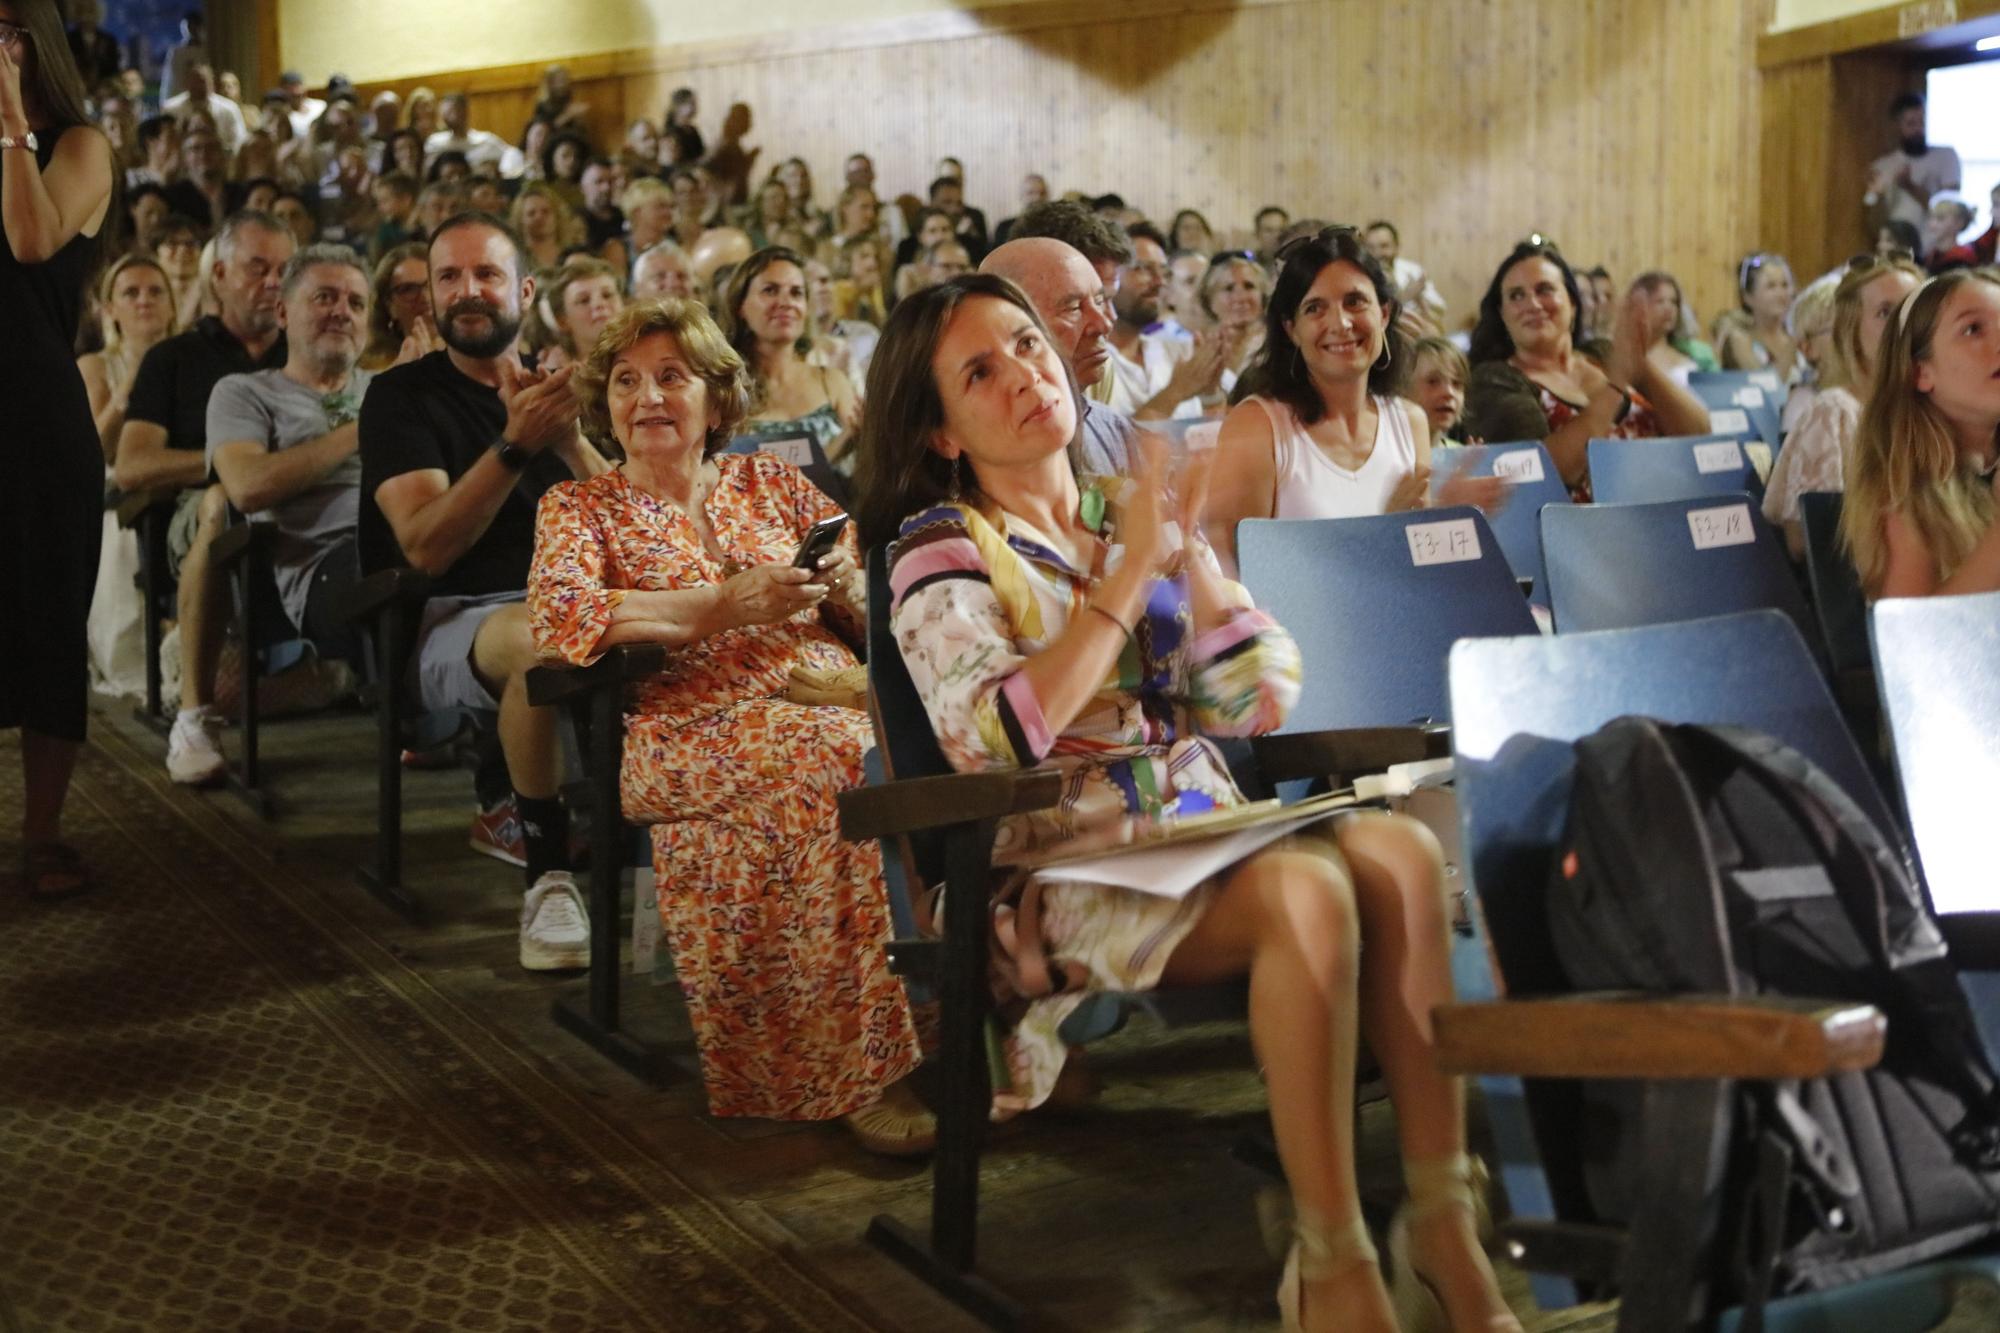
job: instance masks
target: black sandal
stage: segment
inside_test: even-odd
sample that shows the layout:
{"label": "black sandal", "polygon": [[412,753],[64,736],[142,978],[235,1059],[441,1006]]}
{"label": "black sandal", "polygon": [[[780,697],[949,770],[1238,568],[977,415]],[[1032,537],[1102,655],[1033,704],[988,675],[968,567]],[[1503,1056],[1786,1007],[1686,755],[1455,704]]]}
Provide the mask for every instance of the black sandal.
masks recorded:
{"label": "black sandal", "polygon": [[22,879],[31,898],[42,900],[56,900],[76,895],[92,887],[91,878],[77,849],[67,844],[51,841],[33,845],[23,850]]}

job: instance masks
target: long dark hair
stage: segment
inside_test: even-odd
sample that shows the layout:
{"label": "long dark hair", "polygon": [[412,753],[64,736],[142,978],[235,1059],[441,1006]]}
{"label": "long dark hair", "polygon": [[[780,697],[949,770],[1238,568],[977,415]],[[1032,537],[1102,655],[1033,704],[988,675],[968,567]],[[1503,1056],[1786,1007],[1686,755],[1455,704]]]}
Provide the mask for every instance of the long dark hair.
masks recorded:
{"label": "long dark hair", "polygon": [[92,123],[86,105],[86,89],[69,47],[66,31],[54,0],[15,0],[14,6],[29,36],[32,53],[31,68],[24,70],[24,91],[29,91],[30,106],[38,108],[56,134],[70,127]]}
{"label": "long dark hair", "polygon": [[[727,331],[730,343],[756,374],[756,337],[742,317],[742,308],[753,282],[761,272],[780,262],[793,264],[804,277],[806,261],[798,252],[786,246],[768,246],[753,253],[734,269],[730,277],[725,297],[722,324]],[[806,317],[796,348],[802,355],[809,350],[814,336],[814,325],[808,300]]]}
{"label": "long dark hair", "polygon": [[1514,355],[1516,349],[1502,318],[1502,287],[1505,276],[1514,266],[1530,258],[1545,258],[1558,269],[1572,305],[1571,345],[1579,346],[1584,339],[1581,298],[1575,274],[1553,241],[1532,237],[1517,244],[1496,270],[1480,304],[1478,320],[1471,338],[1468,360],[1474,365],[1492,361],[1506,361]]}
{"label": "long dark hair", "polygon": [[1369,372],[1367,386],[1371,396],[1394,396],[1407,371],[1410,358],[1410,342],[1396,322],[1398,308],[1391,280],[1353,227],[1333,226],[1289,243],[1280,250],[1282,264],[1266,305],[1264,344],[1246,368],[1230,398],[1232,405],[1257,394],[1288,405],[1303,424],[1311,425],[1325,416],[1325,404],[1286,326],[1294,317],[1321,272],[1330,265],[1342,261],[1359,269],[1369,279],[1384,314],[1384,354],[1379,354]]}
{"label": "long dark hair", "polygon": [[[929,446],[944,423],[944,404],[931,367],[936,350],[960,305],[972,297],[993,297],[1022,310],[1047,339],[1047,327],[1025,293],[1010,280],[992,274],[970,273],[908,296],[894,306],[868,367],[854,489],[861,497],[856,516],[860,542],[865,550],[895,539],[904,519],[948,497],[954,488],[954,465]],[[970,468],[961,468],[957,484],[964,495],[977,495],[977,481]],[[1071,374],[1070,389],[1082,430],[1082,398]]]}

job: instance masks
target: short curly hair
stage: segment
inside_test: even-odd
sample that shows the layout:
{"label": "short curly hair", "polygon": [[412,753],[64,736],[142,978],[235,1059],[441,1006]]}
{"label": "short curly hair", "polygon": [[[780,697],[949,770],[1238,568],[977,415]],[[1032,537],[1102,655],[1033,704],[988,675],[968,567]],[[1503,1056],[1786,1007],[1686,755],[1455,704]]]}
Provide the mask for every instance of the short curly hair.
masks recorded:
{"label": "short curly hair", "polygon": [[615,443],[608,407],[608,380],[618,358],[640,342],[659,333],[673,338],[692,372],[704,382],[711,402],[719,408],[718,424],[708,432],[702,456],[712,457],[730,442],[748,414],[751,388],[744,360],[723,335],[703,305],[689,299],[664,297],[632,303],[606,327],[575,374],[573,385],[579,401],[583,428],[594,441]]}

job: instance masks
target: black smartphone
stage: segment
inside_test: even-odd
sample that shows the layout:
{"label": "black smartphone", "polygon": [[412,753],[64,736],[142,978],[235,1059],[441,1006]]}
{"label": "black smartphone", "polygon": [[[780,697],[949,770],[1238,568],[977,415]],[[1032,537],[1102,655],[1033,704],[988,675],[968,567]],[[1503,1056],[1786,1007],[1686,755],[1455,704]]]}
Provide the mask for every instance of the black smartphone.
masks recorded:
{"label": "black smartphone", "polygon": [[848,516],[842,512],[821,520],[812,525],[802,541],[792,561],[793,567],[809,570],[815,569],[818,561],[832,550],[848,521]]}

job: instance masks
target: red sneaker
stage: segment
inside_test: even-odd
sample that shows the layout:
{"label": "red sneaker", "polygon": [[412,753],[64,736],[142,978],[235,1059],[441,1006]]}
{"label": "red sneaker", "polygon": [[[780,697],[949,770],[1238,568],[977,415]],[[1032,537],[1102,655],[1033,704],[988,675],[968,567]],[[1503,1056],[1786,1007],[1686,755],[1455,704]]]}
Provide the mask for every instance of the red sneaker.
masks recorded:
{"label": "red sneaker", "polygon": [[525,833],[515,801],[510,795],[490,809],[479,811],[472,822],[469,837],[471,850],[518,867],[526,867]]}

